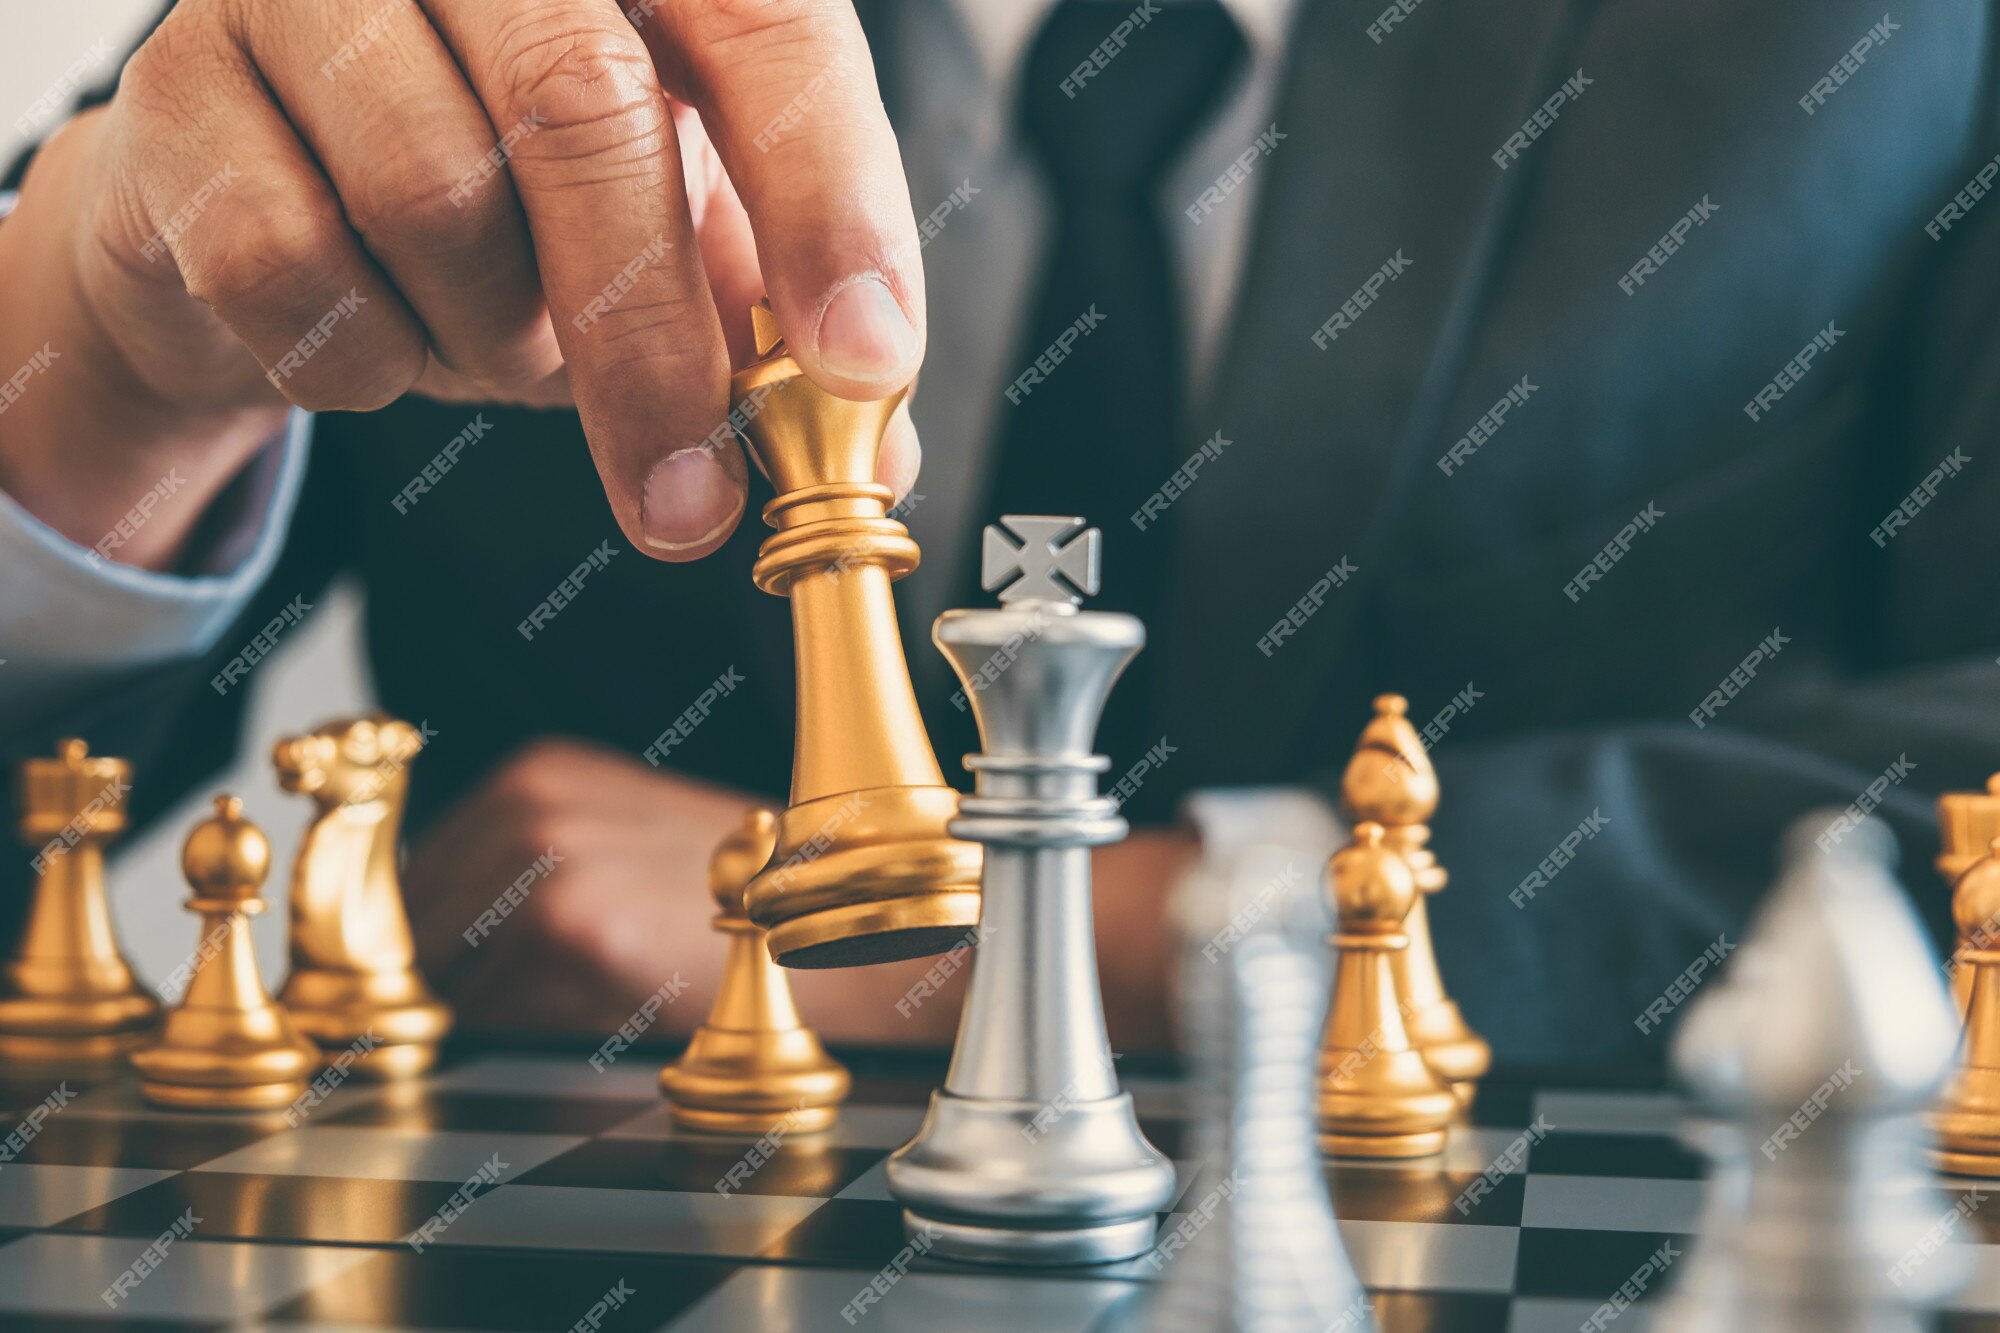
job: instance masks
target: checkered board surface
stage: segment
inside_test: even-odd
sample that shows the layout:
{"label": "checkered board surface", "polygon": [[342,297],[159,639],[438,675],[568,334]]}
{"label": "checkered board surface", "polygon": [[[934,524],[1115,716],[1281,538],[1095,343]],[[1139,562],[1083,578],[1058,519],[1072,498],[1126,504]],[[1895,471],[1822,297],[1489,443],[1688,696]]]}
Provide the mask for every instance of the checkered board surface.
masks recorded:
{"label": "checkered board surface", "polygon": [[[1148,1262],[1056,1272],[978,1269],[922,1258],[852,1324],[841,1312],[903,1248],[898,1209],[884,1189],[884,1158],[916,1130],[935,1073],[860,1074],[839,1128],[816,1139],[791,1136],[728,1197],[714,1188],[751,1144],[675,1133],[654,1090],[652,1063],[635,1054],[599,1074],[580,1056],[484,1055],[455,1062],[427,1081],[399,1088],[345,1083],[301,1124],[152,1111],[126,1080],[67,1083],[76,1096],[0,1167],[0,1333],[94,1328],[328,1330],[563,1330],[582,1327],[609,1292],[628,1292],[596,1327],[681,1333],[909,1333],[1081,1333],[1130,1327],[1159,1278]],[[1344,1235],[1384,1333],[1570,1333],[1666,1240],[1686,1247],[1700,1206],[1702,1163],[1673,1136],[1677,1105],[1662,1093],[1538,1088],[1492,1080],[1440,1159],[1404,1164],[1340,1164],[1328,1168]],[[1181,1168],[1176,1212],[1191,1209],[1211,1187],[1194,1152],[1183,1085],[1128,1076],[1148,1137]],[[1974,1211],[1959,1235],[1979,1251],[1980,1271],[1944,1328],[2000,1332],[2000,1234]],[[405,1241],[496,1154],[506,1167],[419,1253]],[[0,1082],[0,1140],[56,1086],[56,1078],[15,1072]],[[1504,1179],[1465,1211],[1454,1202],[1541,1115],[1549,1130]],[[198,1220],[112,1310],[101,1293],[190,1212]],[[1618,1319],[1619,1333],[1646,1328],[1649,1300]]]}

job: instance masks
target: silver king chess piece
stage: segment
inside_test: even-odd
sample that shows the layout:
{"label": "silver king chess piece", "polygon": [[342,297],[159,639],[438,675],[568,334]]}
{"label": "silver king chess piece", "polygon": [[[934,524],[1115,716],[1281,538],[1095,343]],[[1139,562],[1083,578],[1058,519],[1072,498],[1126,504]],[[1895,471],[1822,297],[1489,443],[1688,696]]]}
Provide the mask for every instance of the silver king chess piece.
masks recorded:
{"label": "silver king chess piece", "polygon": [[1130,615],[1078,610],[1081,597],[1097,591],[1099,532],[1075,517],[1009,517],[986,529],[981,583],[999,592],[1000,608],[946,611],[934,625],[933,638],[963,682],[983,748],[964,760],[976,781],[948,832],[985,847],[979,941],[949,1072],[915,1138],[887,1161],[888,1190],[903,1205],[906,1232],[939,1258],[1030,1264],[1089,1264],[1132,1258],[1153,1246],[1157,1215],[1174,1196],[1175,1169],[1141,1134],[1131,1098],[1120,1088],[1107,1038],[1094,951],[1090,847],[1121,839],[1128,830],[1114,799],[1098,794],[1097,779],[1111,764],[1091,747],[1112,684],[1145,643],[1144,626]]}

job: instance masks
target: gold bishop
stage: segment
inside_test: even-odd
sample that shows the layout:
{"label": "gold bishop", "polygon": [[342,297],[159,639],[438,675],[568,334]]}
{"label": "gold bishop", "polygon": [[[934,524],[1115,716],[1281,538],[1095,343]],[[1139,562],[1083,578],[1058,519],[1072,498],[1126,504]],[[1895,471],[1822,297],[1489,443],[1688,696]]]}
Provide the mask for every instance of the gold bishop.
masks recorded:
{"label": "gold bishop", "polygon": [[1402,925],[1409,946],[1390,955],[1398,994],[1407,1015],[1410,1041],[1447,1080],[1462,1101],[1469,1101],[1477,1082],[1491,1067],[1491,1047],[1469,1026],[1445,990],[1432,943],[1426,899],[1443,888],[1449,878],[1429,847],[1429,821],[1439,801],[1438,780],[1419,735],[1407,718],[1407,700],[1398,694],[1383,694],[1374,701],[1375,715],[1363,730],[1342,780],[1342,799],[1354,819],[1381,824],[1386,845],[1399,852],[1410,866],[1419,894]]}

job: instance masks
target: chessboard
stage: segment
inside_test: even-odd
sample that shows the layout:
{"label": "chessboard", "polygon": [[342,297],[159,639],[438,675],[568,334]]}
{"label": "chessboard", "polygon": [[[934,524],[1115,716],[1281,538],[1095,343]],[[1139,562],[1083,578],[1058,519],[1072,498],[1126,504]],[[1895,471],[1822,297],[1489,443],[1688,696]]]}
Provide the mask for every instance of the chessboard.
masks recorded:
{"label": "chessboard", "polygon": [[[581,1054],[489,1050],[454,1056],[430,1077],[393,1087],[347,1080],[296,1121],[149,1109],[129,1080],[5,1074],[0,1100],[0,1333],[120,1327],[160,1330],[670,1330],[674,1333],[906,1333],[1083,1333],[1134,1327],[1170,1258],[1052,1272],[964,1266],[913,1254],[884,1183],[884,1159],[915,1132],[941,1066],[852,1056],[856,1086],[837,1127],[823,1135],[734,1140],[675,1131],[654,1088],[657,1060],[635,1052],[599,1071]],[[1441,1157],[1411,1163],[1336,1163],[1326,1168],[1346,1242],[1382,1333],[1569,1333],[1583,1327],[1640,1330],[1697,1230],[1705,1164],[1678,1136],[1682,1105],[1668,1092],[1496,1077],[1487,1081]],[[1198,1227],[1215,1184],[1195,1154],[1186,1085],[1165,1072],[1126,1071],[1147,1138],[1177,1163],[1180,1189],[1160,1233]],[[1956,1240],[1977,1250],[1978,1272],[1942,1325],[1952,1333],[2000,1329],[2000,1225],[1972,1207]],[[1628,1283],[1640,1298],[1627,1310],[1606,1304]],[[1951,1181],[1940,1200],[1984,1198]]]}

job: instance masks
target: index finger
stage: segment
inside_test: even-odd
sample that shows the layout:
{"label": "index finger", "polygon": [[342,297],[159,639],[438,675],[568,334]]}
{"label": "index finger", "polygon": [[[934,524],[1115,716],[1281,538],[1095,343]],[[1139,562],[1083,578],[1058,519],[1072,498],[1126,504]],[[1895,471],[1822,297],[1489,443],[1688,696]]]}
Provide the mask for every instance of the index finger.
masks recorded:
{"label": "index finger", "polygon": [[632,13],[671,90],[695,105],[748,213],[772,306],[790,350],[810,377],[830,391],[858,399],[880,398],[910,382],[922,358],[925,305],[917,233],[896,140],[883,107],[867,42],[851,4],[841,0],[777,0],[763,4],[709,0],[644,0]]}
{"label": "index finger", "polygon": [[421,0],[486,110],[500,142],[487,162],[510,173],[529,226],[536,261],[583,425],[619,525],[636,545],[672,559],[704,554],[725,539],[742,512],[747,477],[740,449],[725,427],[729,362],[694,235],[673,119],[651,55],[612,0]]}

